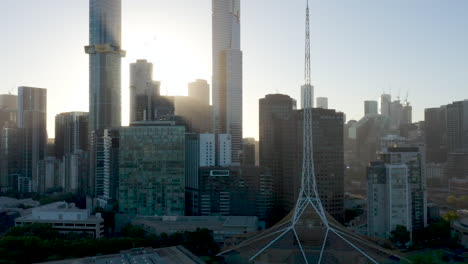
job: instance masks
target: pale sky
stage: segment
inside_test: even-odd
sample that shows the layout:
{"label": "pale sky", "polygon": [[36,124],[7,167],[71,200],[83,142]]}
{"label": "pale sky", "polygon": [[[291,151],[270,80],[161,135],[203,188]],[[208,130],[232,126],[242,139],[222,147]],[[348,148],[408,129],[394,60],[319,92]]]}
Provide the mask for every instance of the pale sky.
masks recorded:
{"label": "pale sky", "polygon": [[[361,118],[363,114],[363,101],[377,99],[384,90],[404,99],[409,90],[409,101],[413,104],[413,121],[423,120],[424,108],[433,107],[468,98],[468,0],[311,0],[312,78],[316,96],[329,97],[329,107],[345,112],[348,120]],[[88,0],[0,0],[0,51],[0,93],[15,92],[18,85],[48,88],[48,137],[54,137],[54,118],[57,113],[71,111],[88,111],[88,58],[83,48],[88,42]],[[197,79],[207,79],[211,84],[211,0],[123,0],[123,49],[127,50],[127,57],[122,60],[122,97],[123,125],[128,124],[129,64],[139,59],[146,59],[154,63],[154,79],[162,81],[162,93],[172,95],[186,95],[187,83]],[[300,86],[303,82],[305,0],[243,0],[241,4],[242,49],[244,53],[244,137],[258,137],[258,99],[270,93],[284,93],[298,99]]]}

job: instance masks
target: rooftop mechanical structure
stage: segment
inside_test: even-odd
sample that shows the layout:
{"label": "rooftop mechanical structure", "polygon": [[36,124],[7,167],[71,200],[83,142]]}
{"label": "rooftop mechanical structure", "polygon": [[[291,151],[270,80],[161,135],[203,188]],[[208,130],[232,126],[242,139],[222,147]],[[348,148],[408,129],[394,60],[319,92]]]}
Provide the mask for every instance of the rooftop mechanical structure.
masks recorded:
{"label": "rooftop mechanical structure", "polygon": [[[283,263],[306,264],[329,264],[352,263],[356,264],[379,263],[412,263],[397,255],[392,251],[384,249],[366,237],[358,235],[348,230],[340,224],[324,210],[317,189],[314,168],[312,132],[312,89],[306,89],[304,108],[304,149],[301,187],[295,209],[281,221],[270,229],[254,234],[238,237],[233,246],[227,248],[219,254],[225,257],[226,263],[251,263],[266,264]],[[307,0],[306,19],[305,77],[305,85],[311,88],[310,47],[309,6]]]}

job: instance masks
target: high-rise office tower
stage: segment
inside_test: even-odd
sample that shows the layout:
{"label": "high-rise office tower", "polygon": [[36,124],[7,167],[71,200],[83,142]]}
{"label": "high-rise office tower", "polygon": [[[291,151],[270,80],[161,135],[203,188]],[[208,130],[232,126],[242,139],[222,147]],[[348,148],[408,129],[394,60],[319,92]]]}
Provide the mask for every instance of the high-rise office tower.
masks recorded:
{"label": "high-rise office tower", "polygon": [[378,102],[376,101],[365,101],[364,104],[364,109],[365,115],[370,114],[378,114]]}
{"label": "high-rise office tower", "polygon": [[0,96],[0,129],[4,127],[8,123],[13,124],[11,123],[16,123],[17,111],[17,102],[18,100],[16,95],[7,94],[3,94],[1,95]]}
{"label": "high-rise office tower", "polygon": [[198,79],[194,82],[189,83],[188,88],[188,96],[192,98],[197,100],[200,103],[207,106],[210,105],[210,93],[209,95],[210,90],[208,82],[205,80]]}
{"label": "high-rise office tower", "polygon": [[[212,7],[213,69],[213,86],[214,132],[217,134],[231,134],[232,140],[232,160],[233,164],[239,164],[242,150],[242,96],[243,92],[242,77],[242,52],[240,48],[240,0],[212,0]],[[217,147],[219,150],[219,142]]]}
{"label": "high-rise office tower", "polygon": [[391,111],[391,95],[389,94],[383,94],[381,95],[380,104],[380,111],[381,115],[388,116],[389,118]]}
{"label": "high-rise office tower", "polygon": [[431,108],[425,109],[425,136],[426,158],[427,162],[436,163],[445,163],[447,160],[447,108],[445,106],[437,108]]}
{"label": "high-rise office tower", "polygon": [[185,127],[170,121],[150,121],[146,122],[133,122],[130,127],[119,128],[119,209],[121,213],[143,215],[147,216],[162,215],[171,216],[184,215],[185,211]]}
{"label": "high-rise office tower", "polygon": [[451,104],[447,105],[447,131],[448,151],[452,153],[464,153],[468,152],[468,100],[463,101],[455,102]]}
{"label": "high-rise office tower", "polygon": [[[292,209],[294,196],[283,190],[285,175],[291,176],[294,169],[296,145],[296,128],[294,124],[294,110],[296,110],[296,101],[287,95],[277,94],[271,94],[259,100],[259,156],[260,166],[270,168],[273,181],[273,192],[276,208],[283,208],[283,214],[287,213],[287,210]],[[290,190],[296,190],[295,186],[290,186]]]}
{"label": "high-rise office tower", "polygon": [[316,102],[317,100],[317,104],[316,106],[317,108],[328,109],[328,98],[326,97],[317,97]]}
{"label": "high-rise office tower", "polygon": [[306,98],[304,97],[308,96],[312,97],[310,99],[312,103],[312,109],[314,106],[314,86],[310,85],[302,85],[301,88],[301,109],[304,109],[305,102]]}
{"label": "high-rise office tower", "polygon": [[85,46],[85,51],[89,56],[89,79],[90,83],[89,90],[89,131],[99,130],[111,127],[117,127],[121,125],[121,58],[126,54],[121,48],[121,0],[90,0],[89,5],[90,10],[89,25],[89,46]]}
{"label": "high-rise office tower", "polygon": [[408,102],[404,102],[402,109],[401,116],[401,121],[400,125],[405,125],[412,124],[412,107],[410,103]]}
{"label": "high-rise office tower", "polygon": [[86,112],[68,112],[56,115],[55,120],[55,154],[56,158],[61,159],[65,155],[73,154],[77,150],[88,151],[88,136],[89,114]]}
{"label": "high-rise office tower", "polygon": [[18,128],[22,130],[21,147],[21,172],[23,187],[21,191],[25,192],[32,191],[38,191],[39,181],[37,165],[39,161],[44,159],[47,145],[47,131],[46,127],[47,107],[47,90],[42,88],[22,87],[18,87],[18,111],[17,124]]}

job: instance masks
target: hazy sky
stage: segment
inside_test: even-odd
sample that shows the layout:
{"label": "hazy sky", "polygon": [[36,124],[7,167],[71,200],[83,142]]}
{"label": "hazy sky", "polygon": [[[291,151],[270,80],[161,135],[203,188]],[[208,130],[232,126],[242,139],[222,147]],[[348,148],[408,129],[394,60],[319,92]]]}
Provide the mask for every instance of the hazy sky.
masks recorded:
{"label": "hazy sky", "polygon": [[[404,98],[409,90],[409,100],[413,105],[414,122],[423,119],[424,108],[433,107],[468,98],[468,0],[311,0],[312,81],[316,88],[316,96],[329,96],[329,107],[346,112],[348,120],[362,118],[364,100],[377,99],[384,89]],[[88,59],[83,47],[88,44],[88,0],[0,0],[0,93],[15,92],[18,85],[48,88],[48,122],[49,136],[53,137],[54,117],[57,113],[69,111],[88,111]],[[211,0],[123,0],[123,47],[128,53],[122,64],[122,96],[123,124],[128,124],[129,64],[137,59],[147,59],[155,64],[154,79],[162,81],[162,92],[171,95],[186,95],[187,83],[198,78],[207,79],[211,84]],[[258,137],[258,99],[270,93],[284,93],[298,99],[299,87],[303,82],[305,0],[242,0],[242,49],[244,53],[244,137]]]}

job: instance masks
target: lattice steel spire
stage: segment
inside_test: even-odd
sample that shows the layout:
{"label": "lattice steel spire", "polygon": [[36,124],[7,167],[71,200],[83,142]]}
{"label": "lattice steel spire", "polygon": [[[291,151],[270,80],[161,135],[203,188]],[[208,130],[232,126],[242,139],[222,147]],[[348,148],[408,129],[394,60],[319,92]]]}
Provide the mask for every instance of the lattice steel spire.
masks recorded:
{"label": "lattice steel spire", "polygon": [[318,192],[314,168],[313,145],[313,114],[310,53],[310,26],[309,5],[307,0],[305,42],[305,79],[303,119],[303,162],[301,180],[301,187],[296,205],[293,211],[281,221],[269,229],[252,236],[238,244],[227,249],[219,254],[231,259],[227,263],[293,263],[312,264],[369,263],[373,264],[384,263],[400,263],[403,258],[396,256],[393,252],[385,250],[346,229],[324,211]]}

